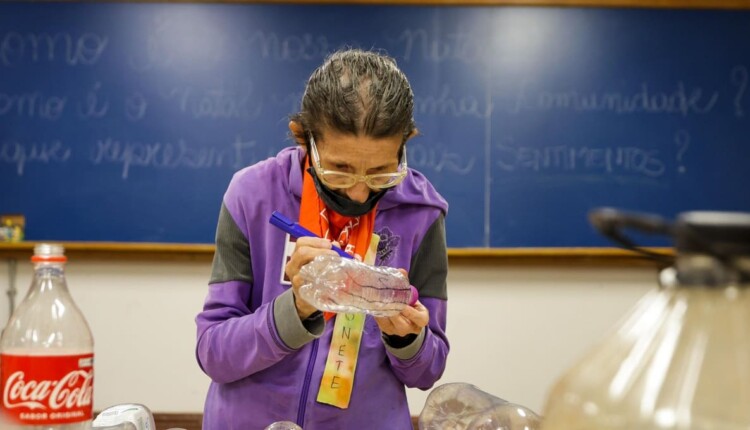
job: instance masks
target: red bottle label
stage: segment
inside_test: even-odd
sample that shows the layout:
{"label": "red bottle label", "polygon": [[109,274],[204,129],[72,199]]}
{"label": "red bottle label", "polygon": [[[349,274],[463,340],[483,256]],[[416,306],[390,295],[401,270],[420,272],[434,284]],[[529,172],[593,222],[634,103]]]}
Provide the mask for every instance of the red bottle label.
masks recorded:
{"label": "red bottle label", "polygon": [[88,354],[60,356],[28,356],[0,354],[0,385],[2,389],[2,409],[6,418],[23,425],[51,425],[76,423],[92,419],[93,369],[93,353]]}

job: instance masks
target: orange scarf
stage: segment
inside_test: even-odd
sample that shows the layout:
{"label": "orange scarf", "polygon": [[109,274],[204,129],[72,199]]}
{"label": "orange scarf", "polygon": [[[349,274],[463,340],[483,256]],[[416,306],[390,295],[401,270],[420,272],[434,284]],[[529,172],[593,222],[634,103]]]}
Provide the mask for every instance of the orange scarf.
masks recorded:
{"label": "orange scarf", "polygon": [[[307,170],[309,166],[309,155],[305,160],[305,169],[303,175],[303,182],[299,220],[300,225],[321,237],[338,242],[341,248],[358,260],[362,262],[368,250],[374,229],[376,207],[365,215],[354,217],[348,217],[329,210],[318,194],[312,176]],[[326,312],[325,316],[326,320],[330,319],[334,314]]]}

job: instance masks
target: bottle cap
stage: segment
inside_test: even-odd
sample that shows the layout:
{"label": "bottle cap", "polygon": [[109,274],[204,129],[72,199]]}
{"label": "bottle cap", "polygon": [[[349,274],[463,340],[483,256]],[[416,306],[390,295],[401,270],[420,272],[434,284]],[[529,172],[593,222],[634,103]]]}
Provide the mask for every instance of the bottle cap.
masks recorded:
{"label": "bottle cap", "polygon": [[417,301],[419,297],[418,290],[412,285],[410,285],[410,288],[411,294],[409,302],[409,306],[413,306]]}
{"label": "bottle cap", "polygon": [[34,254],[31,258],[31,262],[66,262],[67,258],[64,254],[64,248],[62,244],[40,243],[35,245],[34,250]]}

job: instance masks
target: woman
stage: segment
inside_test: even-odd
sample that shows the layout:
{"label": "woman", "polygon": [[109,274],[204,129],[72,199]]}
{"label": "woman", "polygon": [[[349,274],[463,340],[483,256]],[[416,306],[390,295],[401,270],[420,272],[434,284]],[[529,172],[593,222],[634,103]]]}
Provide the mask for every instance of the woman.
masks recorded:
{"label": "woman", "polygon": [[[445,333],[447,304],[446,287],[447,263],[444,224],[447,204],[422,174],[407,167],[405,143],[417,133],[413,117],[413,94],[407,79],[392,59],[374,52],[347,50],[334,53],[309,77],[300,112],[292,117],[289,127],[299,146],[283,149],[277,156],[236,172],[223,199],[216,234],[216,251],[204,309],[197,317],[197,360],[212,381],[206,398],[203,429],[261,429],[276,421],[294,421],[305,429],[412,429],[404,387],[431,388],[443,373],[449,348]],[[319,254],[333,254],[332,242],[364,262],[404,269],[419,292],[420,301],[395,316],[378,318],[356,314],[325,315],[299,296],[299,269]],[[303,237],[295,242],[267,221],[274,210],[298,220],[321,238]]]}

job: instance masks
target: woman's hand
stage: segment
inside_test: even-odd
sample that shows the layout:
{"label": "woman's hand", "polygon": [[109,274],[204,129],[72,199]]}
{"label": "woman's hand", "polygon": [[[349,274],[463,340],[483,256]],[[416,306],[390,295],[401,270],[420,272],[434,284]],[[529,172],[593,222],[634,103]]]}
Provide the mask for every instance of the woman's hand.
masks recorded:
{"label": "woman's hand", "polygon": [[[419,334],[429,321],[429,310],[418,301],[414,305],[405,307],[400,314],[388,317],[374,317],[381,331],[387,335],[405,336],[409,334]],[[408,272],[403,269],[399,269],[406,278],[408,279]]]}
{"label": "woman's hand", "polygon": [[302,298],[299,293],[299,289],[304,283],[302,278],[299,274],[300,269],[319,255],[327,254],[334,255],[339,255],[331,249],[332,243],[330,240],[314,237],[299,237],[296,242],[295,249],[285,267],[285,274],[291,281],[298,315],[300,320],[304,320],[317,310],[316,308]]}
{"label": "woman's hand", "polygon": [[387,335],[405,336],[409,334],[419,334],[429,321],[429,310],[418,301],[412,306],[408,306],[403,309],[400,314],[394,316],[384,317],[374,317],[381,331]]}

